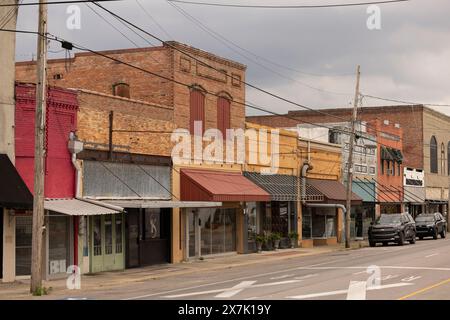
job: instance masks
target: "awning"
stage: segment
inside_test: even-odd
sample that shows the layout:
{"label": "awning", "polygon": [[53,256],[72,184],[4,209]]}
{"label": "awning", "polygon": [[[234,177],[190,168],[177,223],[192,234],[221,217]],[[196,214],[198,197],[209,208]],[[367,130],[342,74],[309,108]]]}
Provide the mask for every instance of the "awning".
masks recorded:
{"label": "awning", "polygon": [[223,202],[217,202],[195,201],[169,201],[163,200],[159,201],[145,200],[107,200],[103,202],[124,208],[190,208],[213,207],[221,207]]}
{"label": "awning", "polygon": [[245,201],[270,201],[271,197],[267,192],[239,173],[233,172],[228,172],[204,170],[182,169],[180,178],[181,192],[181,201],[226,201],[230,202]]}
{"label": "awning", "polygon": [[[346,200],[346,188],[341,182],[334,180],[313,179],[307,178],[307,184],[308,184],[317,190],[322,193],[325,198],[325,202],[332,203],[341,203],[345,204]],[[356,194],[352,192],[351,200],[352,204],[358,204],[362,203],[362,199]]]}
{"label": "awning", "polygon": [[[244,172],[244,175],[271,195],[271,201],[298,201],[299,198],[298,181],[299,180],[297,176],[277,174],[269,175],[264,175],[254,172]],[[306,187],[306,191],[303,200],[310,201],[323,201],[324,199],[323,194],[318,191],[314,188],[307,184]]]}
{"label": "awning", "polygon": [[19,174],[7,155],[5,154],[0,154],[0,207],[12,208],[19,209],[27,209],[32,208],[33,204],[33,197],[31,193]]}
{"label": "awning", "polygon": [[403,155],[401,151],[397,149],[396,149],[383,146],[381,148],[381,153],[380,157],[382,160],[386,160],[395,161],[399,163],[402,163],[403,161]]}
{"label": "awning", "polygon": [[98,215],[113,214],[117,214],[123,212],[120,210],[114,209],[106,204],[104,206],[96,204],[82,200],[76,199],[46,199],[44,203],[44,209],[68,215],[75,216],[89,216]]}

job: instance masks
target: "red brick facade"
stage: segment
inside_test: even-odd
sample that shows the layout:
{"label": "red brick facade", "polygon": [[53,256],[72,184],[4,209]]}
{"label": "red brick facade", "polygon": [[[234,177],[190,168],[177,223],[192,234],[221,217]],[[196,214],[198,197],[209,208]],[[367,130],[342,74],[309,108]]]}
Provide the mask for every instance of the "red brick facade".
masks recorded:
{"label": "red brick facade", "polygon": [[[47,113],[46,115],[47,127],[45,139],[46,154],[45,165],[45,197],[52,198],[69,198],[74,197],[75,171],[71,161],[71,155],[68,149],[69,133],[76,131],[78,103],[76,92],[58,88],[50,88],[48,92]],[[34,176],[34,139],[35,109],[36,105],[35,94],[35,86],[27,84],[16,84],[15,140],[16,166],[19,173],[32,193],[33,192]]]}
{"label": "red brick facade", "polygon": [[[188,46],[171,41],[170,45],[164,45],[159,47],[105,51],[101,53],[188,85],[181,85],[165,79],[158,77],[91,53],[77,53],[74,58],[67,61],[63,59],[49,60],[48,64],[49,84],[60,87],[85,89],[110,95],[114,94],[114,87],[118,84],[125,84],[129,86],[129,94],[131,99],[144,101],[171,109],[171,117],[176,126],[189,129],[190,90],[195,87],[214,94],[205,94],[205,128],[217,128],[218,112],[217,114],[218,99],[217,94],[231,99],[231,116],[230,123],[232,128],[245,128],[245,107],[241,104],[235,102],[245,102],[245,88],[244,84],[246,67],[240,64]],[[35,81],[35,62],[18,62],[16,66],[16,80],[21,81]],[[210,68],[196,61],[197,59],[211,65],[220,72]],[[172,48],[171,45],[196,58],[196,60]],[[164,114],[167,110],[160,109]]]}
{"label": "red brick facade", "polygon": [[[359,111],[358,119],[365,121],[371,121],[378,120],[382,121],[387,120],[391,123],[398,123],[403,130],[403,143],[404,165],[413,168],[424,168],[423,141],[423,113],[424,107],[420,105],[412,106],[398,106],[370,107],[364,108]],[[289,118],[281,116],[255,116],[247,117],[247,121],[275,127],[294,127],[298,124],[307,122],[318,123],[326,123],[347,121],[351,121],[351,113],[352,109],[346,108],[340,109],[322,109],[320,110],[328,115],[312,111],[291,111],[287,114]]]}

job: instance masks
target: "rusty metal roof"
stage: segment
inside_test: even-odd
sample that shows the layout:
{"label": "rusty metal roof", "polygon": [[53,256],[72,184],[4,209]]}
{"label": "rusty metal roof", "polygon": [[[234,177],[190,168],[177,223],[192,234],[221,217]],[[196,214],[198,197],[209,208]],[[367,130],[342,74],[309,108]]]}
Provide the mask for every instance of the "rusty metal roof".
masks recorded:
{"label": "rusty metal roof", "polygon": [[181,190],[181,201],[226,201],[230,202],[239,201],[270,201],[270,195],[264,190],[238,172],[231,172],[193,169],[182,169],[180,178]]}
{"label": "rusty metal roof", "polygon": [[[334,180],[313,179],[307,178],[307,184],[318,190],[321,194],[322,193],[328,202],[346,202],[346,188],[341,182]],[[361,198],[356,194],[352,192],[352,197],[351,199],[352,203],[357,202],[362,202],[362,198]]]}

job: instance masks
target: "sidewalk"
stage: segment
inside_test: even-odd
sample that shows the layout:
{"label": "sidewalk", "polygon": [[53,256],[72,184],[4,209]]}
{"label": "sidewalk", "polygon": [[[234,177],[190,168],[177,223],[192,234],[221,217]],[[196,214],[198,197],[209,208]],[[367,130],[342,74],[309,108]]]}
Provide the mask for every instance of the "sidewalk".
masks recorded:
{"label": "sidewalk", "polygon": [[[352,249],[345,249],[343,245],[329,246],[309,248],[282,249],[275,251],[263,251],[262,253],[240,254],[235,254],[225,255],[175,264],[167,264],[126,270],[113,272],[104,272],[96,274],[83,275],[81,279],[82,287],[81,291],[87,291],[100,288],[102,289],[151,280],[199,272],[219,270],[251,265],[269,261],[278,261],[305,256],[318,255],[338,251],[356,249],[367,246],[367,241],[352,242]],[[9,299],[39,299],[39,297],[32,297],[29,293],[29,280],[21,280],[13,283],[0,283],[0,300]],[[51,288],[48,298],[66,294],[70,295],[75,291],[66,289],[66,279],[44,281],[44,287]]]}

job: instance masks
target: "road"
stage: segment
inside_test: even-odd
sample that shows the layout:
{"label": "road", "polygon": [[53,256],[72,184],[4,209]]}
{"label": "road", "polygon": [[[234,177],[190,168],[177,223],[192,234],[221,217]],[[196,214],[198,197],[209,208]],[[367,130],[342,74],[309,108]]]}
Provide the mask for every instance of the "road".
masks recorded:
{"label": "road", "polygon": [[378,247],[336,252],[312,256],[293,258],[280,261],[271,261],[254,265],[237,267],[224,270],[189,274],[130,284],[115,288],[83,292],[83,296],[73,294],[72,298],[105,299],[127,299],[131,300],[152,299],[185,299],[189,300],[204,299],[260,300],[271,299],[305,300],[312,299],[368,299],[396,300],[425,299],[450,299],[450,239],[429,240],[419,241],[414,245]]}

